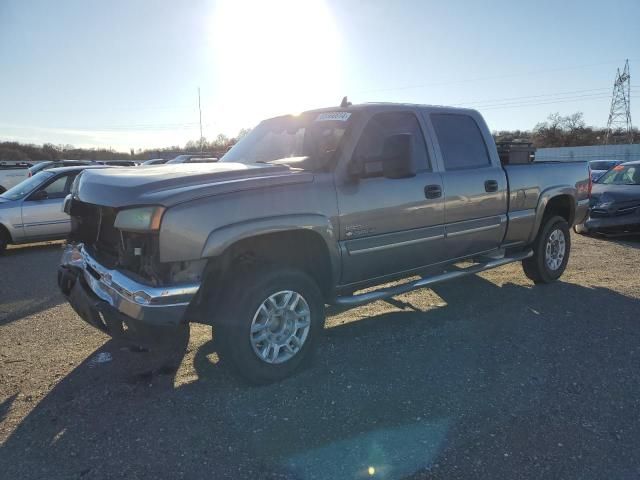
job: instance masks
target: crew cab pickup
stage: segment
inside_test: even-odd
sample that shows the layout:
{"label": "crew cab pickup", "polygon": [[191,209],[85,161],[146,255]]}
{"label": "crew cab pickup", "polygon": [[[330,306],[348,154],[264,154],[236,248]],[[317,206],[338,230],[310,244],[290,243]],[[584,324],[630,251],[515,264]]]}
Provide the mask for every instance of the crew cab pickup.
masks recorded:
{"label": "crew cab pickup", "polygon": [[112,335],[188,328],[188,321],[212,324],[220,351],[251,382],[271,382],[291,374],[309,356],[322,329],[326,304],[352,307],[517,261],[522,262],[525,275],[537,284],[556,281],[564,271],[570,254],[570,226],[585,219],[591,186],[587,163],[533,163],[502,165],[493,139],[481,115],[474,110],[403,104],[363,104],[311,111],[264,120],[216,163],[150,166],[144,169],[85,170],[77,179],[65,207],[72,217],[72,233],[59,270],[59,285],[73,307],[86,321]]}

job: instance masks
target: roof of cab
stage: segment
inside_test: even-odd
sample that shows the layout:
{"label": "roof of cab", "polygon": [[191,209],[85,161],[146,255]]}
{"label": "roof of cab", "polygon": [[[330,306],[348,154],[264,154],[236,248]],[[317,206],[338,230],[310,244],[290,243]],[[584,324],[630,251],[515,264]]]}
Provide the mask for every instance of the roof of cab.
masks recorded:
{"label": "roof of cab", "polygon": [[354,104],[347,107],[339,107],[341,106],[313,109],[303,113],[338,112],[347,112],[370,111],[385,111],[396,110],[405,108],[410,109],[422,109],[431,111],[444,113],[457,112],[478,113],[477,110],[467,108],[446,106],[409,103],[375,102],[370,103]]}

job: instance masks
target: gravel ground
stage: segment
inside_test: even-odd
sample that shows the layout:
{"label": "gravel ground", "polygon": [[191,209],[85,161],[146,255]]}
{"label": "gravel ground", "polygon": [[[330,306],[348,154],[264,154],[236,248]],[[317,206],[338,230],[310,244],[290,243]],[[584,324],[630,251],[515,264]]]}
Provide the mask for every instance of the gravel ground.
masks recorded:
{"label": "gravel ground", "polygon": [[209,327],[193,324],[186,354],[177,363],[156,352],[133,352],[84,324],[58,294],[54,279],[60,244],[11,248],[0,262],[0,477],[11,479],[128,478],[284,479],[561,478],[638,478],[640,474],[640,316],[640,239],[610,240],[574,236],[574,251],[565,276],[554,285],[534,287],[524,276],[518,263],[459,281],[404,295],[396,306],[381,302],[329,317],[318,357],[308,369],[281,383],[259,388],[246,386],[218,362]]}

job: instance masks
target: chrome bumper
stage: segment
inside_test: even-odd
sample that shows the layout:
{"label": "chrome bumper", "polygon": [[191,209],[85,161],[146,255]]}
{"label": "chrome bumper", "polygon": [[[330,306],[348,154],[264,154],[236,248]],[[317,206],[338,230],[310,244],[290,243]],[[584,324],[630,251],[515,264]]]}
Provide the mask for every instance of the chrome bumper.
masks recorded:
{"label": "chrome bumper", "polygon": [[70,245],[65,248],[61,261],[62,266],[79,271],[84,281],[83,284],[91,290],[95,296],[104,301],[123,315],[148,324],[165,325],[176,325],[184,322],[184,315],[189,304],[199,289],[200,283],[156,287],[138,282],[116,269],[108,269],[97,262],[85,249],[82,245]]}

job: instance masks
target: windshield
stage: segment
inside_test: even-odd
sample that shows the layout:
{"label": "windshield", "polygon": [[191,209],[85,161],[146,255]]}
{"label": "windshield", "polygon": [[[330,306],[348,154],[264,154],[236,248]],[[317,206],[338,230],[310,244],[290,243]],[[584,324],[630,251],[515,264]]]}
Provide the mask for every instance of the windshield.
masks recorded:
{"label": "windshield", "polygon": [[601,184],[618,185],[640,185],[640,164],[635,164],[633,165],[619,165],[610,170],[598,179],[597,183]]}
{"label": "windshield", "polygon": [[614,161],[591,161],[589,164],[591,169],[594,170],[608,170],[612,167],[619,163],[620,162]]}
{"label": "windshield", "polygon": [[319,170],[327,166],[333,159],[350,121],[351,112],[324,112],[322,113],[310,113],[294,116],[279,117],[262,122],[222,157],[221,162],[257,163],[269,163],[281,160],[286,164],[307,170]]}
{"label": "windshield", "polygon": [[3,193],[0,197],[11,200],[19,200],[25,197],[48,179],[55,174],[46,170],[37,173],[33,176],[24,180],[10,189]]}

